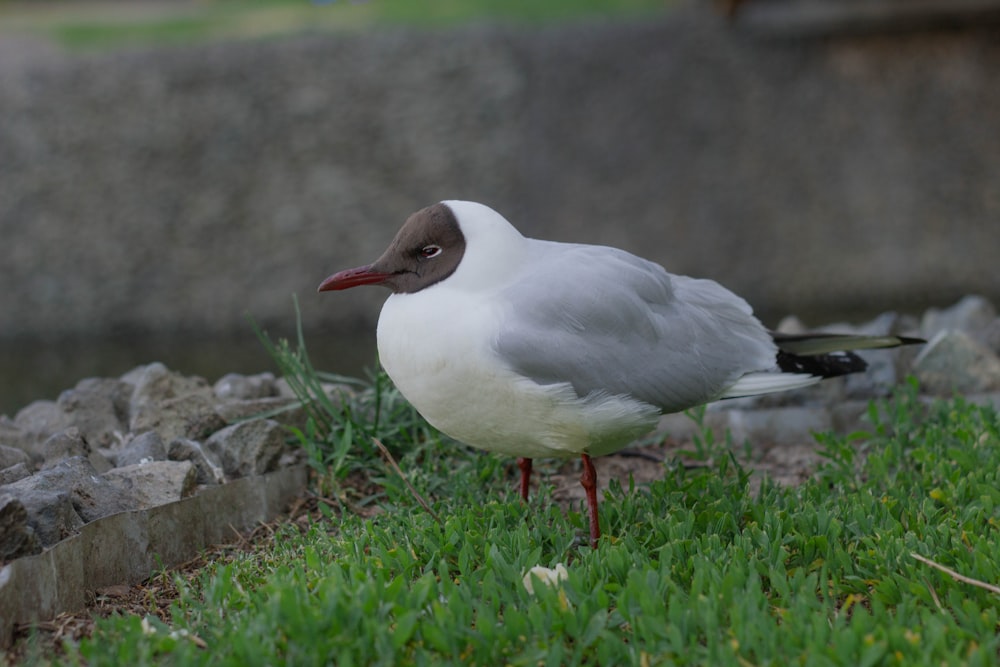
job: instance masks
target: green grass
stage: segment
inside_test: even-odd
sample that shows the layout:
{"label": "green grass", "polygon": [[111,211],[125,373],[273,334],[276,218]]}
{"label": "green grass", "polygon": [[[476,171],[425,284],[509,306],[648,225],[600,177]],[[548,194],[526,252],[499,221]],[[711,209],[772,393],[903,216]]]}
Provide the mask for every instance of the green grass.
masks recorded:
{"label": "green grass", "polygon": [[[446,442],[416,416],[381,375],[325,408],[297,438],[308,440],[313,463],[329,491],[348,499],[343,481],[352,473],[371,475],[382,485],[366,501],[385,510],[374,516],[330,510],[305,526],[284,525],[270,546],[213,563],[193,579],[176,578],[180,592],[167,621],[129,616],[101,620],[93,637],[68,648],[64,664],[303,665],[995,665],[1000,655],[1000,595],[985,587],[1000,584],[1000,421],[995,410],[957,400],[924,405],[912,384],[901,388],[893,400],[871,408],[872,433],[821,437],[828,462],[816,477],[794,490],[765,484],[755,496],[748,493],[748,473],[725,456],[712,468],[687,469],[672,463],[648,490],[613,488],[601,504],[603,537],[596,551],[587,547],[585,517],[578,511],[563,512],[544,491],[526,507],[518,500],[503,460]],[[320,386],[303,348],[280,343],[271,347],[285,369],[297,372],[302,396],[314,396]],[[368,439],[375,433],[393,445],[403,471],[441,520],[422,509],[406,486],[382,463]],[[569,578],[557,587],[536,586],[532,595],[521,580],[531,566],[566,564]],[[952,569],[968,579],[965,583],[915,558],[915,554]]]}
{"label": "green grass", "polygon": [[205,0],[185,3],[113,3],[109,4],[0,2],[0,27],[50,37],[62,45],[76,49],[104,49],[127,45],[164,44],[183,44],[214,39],[251,38],[300,32],[351,30],[392,25],[443,26],[479,20],[496,20],[529,24],[575,19],[624,18],[662,13],[665,9],[662,0],[488,0],[444,0],[432,2],[415,2],[411,0],[340,0],[319,3],[308,0]]}

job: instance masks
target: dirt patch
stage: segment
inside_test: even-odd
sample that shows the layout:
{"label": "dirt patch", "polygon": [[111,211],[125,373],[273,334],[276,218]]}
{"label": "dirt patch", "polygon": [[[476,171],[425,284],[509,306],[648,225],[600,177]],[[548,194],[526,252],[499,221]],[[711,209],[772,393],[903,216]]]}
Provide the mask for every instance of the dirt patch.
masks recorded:
{"label": "dirt patch", "polygon": [[[607,489],[612,479],[617,480],[623,488],[628,488],[630,477],[638,487],[662,478],[664,465],[673,460],[688,467],[712,467],[718,462],[712,459],[700,460],[688,454],[694,450],[691,442],[681,442],[669,438],[660,443],[637,449],[628,449],[593,460],[598,478],[598,493],[600,498]],[[781,486],[795,486],[808,479],[824,459],[818,452],[818,445],[814,441],[795,445],[767,443],[756,443],[747,448],[734,448],[722,452],[731,452],[741,466],[751,471],[750,492],[755,493],[765,478]],[[584,499],[584,492],[579,481],[581,466],[576,459],[561,464],[555,473],[536,482],[553,484],[553,499],[564,506],[579,505]]]}

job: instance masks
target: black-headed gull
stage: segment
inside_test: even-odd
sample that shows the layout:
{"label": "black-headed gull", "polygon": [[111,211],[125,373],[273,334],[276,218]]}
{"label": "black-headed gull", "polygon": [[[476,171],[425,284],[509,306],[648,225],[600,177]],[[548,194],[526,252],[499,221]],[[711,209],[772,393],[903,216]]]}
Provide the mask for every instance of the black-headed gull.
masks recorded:
{"label": "black-headed gull", "polygon": [[590,458],[615,452],[654,428],[661,414],[681,411],[716,400],[806,387],[828,377],[864,370],[865,361],[845,349],[888,347],[923,341],[895,336],[779,335],[766,330],[743,299],[713,281],[670,274],[657,264],[612,247],[542,241],[523,237],[503,216],[483,204],[448,200],[413,213],[375,263],[331,274],[319,287],[320,292],[371,284],[387,286],[392,292],[382,308],[376,332],[380,362],[401,392],[432,425],[460,442],[519,458],[522,497],[527,498],[532,458],[581,456],[593,547],[599,538],[595,471]]}

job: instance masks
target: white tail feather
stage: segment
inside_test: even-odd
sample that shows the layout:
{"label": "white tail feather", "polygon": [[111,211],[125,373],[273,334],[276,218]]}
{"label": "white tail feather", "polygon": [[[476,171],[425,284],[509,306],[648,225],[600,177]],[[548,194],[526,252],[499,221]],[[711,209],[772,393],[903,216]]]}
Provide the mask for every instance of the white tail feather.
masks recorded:
{"label": "white tail feather", "polygon": [[821,376],[799,373],[759,372],[754,372],[743,376],[721,394],[719,399],[744,397],[790,390],[806,387],[817,383],[822,380]]}

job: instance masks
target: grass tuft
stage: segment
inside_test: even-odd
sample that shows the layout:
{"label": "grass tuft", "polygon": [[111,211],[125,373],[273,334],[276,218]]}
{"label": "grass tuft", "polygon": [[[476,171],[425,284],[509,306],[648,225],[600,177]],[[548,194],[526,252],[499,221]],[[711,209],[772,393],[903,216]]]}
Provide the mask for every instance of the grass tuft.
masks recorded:
{"label": "grass tuft", "polygon": [[654,0],[550,0],[543,2],[528,0],[441,0],[431,3],[415,3],[409,0],[203,0],[184,3],[114,3],[106,4],[0,2],[0,32],[40,35],[73,50],[96,50],[155,45],[184,46],[212,41],[270,38],[277,36],[311,33],[339,33],[399,26],[438,28],[479,21],[502,22],[528,26],[571,20],[625,20],[659,16],[669,10],[670,3]]}

